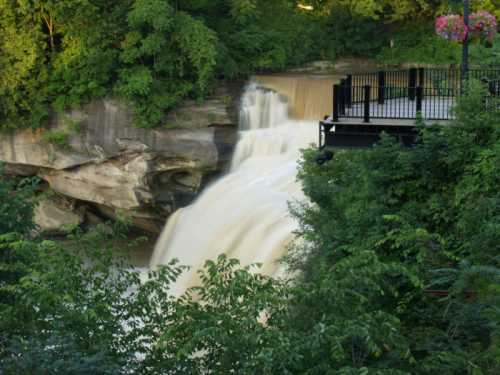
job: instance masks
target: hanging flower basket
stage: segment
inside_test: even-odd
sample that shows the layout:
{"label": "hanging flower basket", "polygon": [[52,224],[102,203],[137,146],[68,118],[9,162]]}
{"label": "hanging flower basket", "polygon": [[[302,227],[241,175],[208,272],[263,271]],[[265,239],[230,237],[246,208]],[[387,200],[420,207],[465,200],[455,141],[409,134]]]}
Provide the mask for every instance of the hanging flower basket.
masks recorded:
{"label": "hanging flower basket", "polygon": [[461,16],[452,14],[453,15],[445,15],[437,18],[435,26],[436,32],[437,34],[446,40],[451,41],[463,43],[466,39],[468,34],[468,29],[464,22],[463,18]]}
{"label": "hanging flower basket", "polygon": [[469,22],[469,39],[474,42],[477,42],[487,46],[491,46],[493,42],[493,39],[497,32],[497,21],[495,17],[488,12],[484,11],[479,11],[479,12],[471,14]]}

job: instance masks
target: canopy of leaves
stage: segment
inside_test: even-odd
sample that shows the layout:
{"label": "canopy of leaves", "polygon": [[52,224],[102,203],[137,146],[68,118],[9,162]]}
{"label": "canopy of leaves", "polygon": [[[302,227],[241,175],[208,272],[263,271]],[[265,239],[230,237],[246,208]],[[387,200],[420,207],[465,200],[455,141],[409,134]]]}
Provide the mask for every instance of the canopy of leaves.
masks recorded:
{"label": "canopy of leaves", "polygon": [[4,175],[2,166],[0,163],[0,235],[13,232],[24,234],[29,234],[35,227],[32,220],[34,205],[33,196],[38,180],[29,178],[19,181]]}
{"label": "canopy of leaves", "polygon": [[[458,63],[458,48],[433,37],[432,27],[434,15],[457,9],[455,1],[413,0],[309,0],[91,0],[0,0],[0,129],[39,126],[48,120],[51,109],[61,110],[107,95],[117,95],[130,102],[135,109],[135,125],[142,127],[152,127],[161,124],[167,112],[188,98],[202,100],[211,92],[217,79],[232,79],[258,72],[278,71],[316,59],[333,59],[343,56],[378,57],[384,63],[395,64],[403,62]],[[498,0],[475,1],[473,6],[498,12]],[[486,52],[481,50],[473,55],[478,63],[491,62],[482,58]],[[307,12],[297,5],[312,4],[315,10]]]}
{"label": "canopy of leaves", "polygon": [[136,125],[144,127],[156,126],[161,122],[166,112],[187,98],[203,99],[210,91],[216,78],[231,78],[261,70],[276,70],[304,62],[315,55],[312,24],[307,15],[297,11],[294,1],[220,0],[211,1],[199,0],[178,1],[170,0],[57,0],[32,1],[0,0],[0,125],[0,129],[38,126],[48,119],[50,105],[59,110],[69,106],[77,106],[91,99],[114,93],[131,102],[136,107]]}

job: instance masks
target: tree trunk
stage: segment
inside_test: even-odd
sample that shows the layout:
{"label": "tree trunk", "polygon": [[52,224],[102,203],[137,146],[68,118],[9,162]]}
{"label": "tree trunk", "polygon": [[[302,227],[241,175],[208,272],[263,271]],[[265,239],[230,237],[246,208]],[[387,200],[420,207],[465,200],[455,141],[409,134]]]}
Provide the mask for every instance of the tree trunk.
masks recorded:
{"label": "tree trunk", "polygon": [[46,25],[49,33],[49,40],[51,51],[54,52],[55,50],[54,31],[54,23],[52,18],[50,15],[42,14],[42,18]]}

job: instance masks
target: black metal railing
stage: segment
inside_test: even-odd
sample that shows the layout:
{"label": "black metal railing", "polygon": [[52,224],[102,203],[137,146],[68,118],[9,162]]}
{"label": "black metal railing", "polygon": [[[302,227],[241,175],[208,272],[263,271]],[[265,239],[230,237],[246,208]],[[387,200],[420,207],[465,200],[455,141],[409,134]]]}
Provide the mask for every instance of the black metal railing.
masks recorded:
{"label": "black metal railing", "polygon": [[[433,88],[426,88],[419,86],[411,89],[415,92],[415,98],[411,99],[408,94],[408,89],[400,90],[399,88],[375,87],[367,86],[352,86],[350,89],[353,97],[364,99],[362,101],[349,103],[346,101],[336,101],[337,108],[334,108],[334,119],[336,122],[341,118],[362,118],[366,122],[370,122],[370,119],[416,119],[419,112],[427,120],[448,120],[452,118],[451,109],[455,104],[459,89],[455,88],[441,89],[439,91]],[[385,99],[381,105],[380,98],[373,98],[372,93],[384,90],[383,96]],[[340,87],[340,92],[345,88]],[[340,94],[341,98],[346,96]],[[335,118],[337,114],[337,120]]]}
{"label": "black metal railing", "polygon": [[500,79],[496,79],[494,80],[490,80],[485,83],[488,85],[488,90],[491,96],[496,97],[500,97]]}
{"label": "black metal railing", "polygon": [[386,71],[381,71],[369,73],[352,74],[347,76],[347,80],[351,76],[352,85],[357,86],[362,86],[369,85],[373,86],[396,85],[402,85],[407,86],[409,83],[409,76],[408,71],[404,70],[384,70]]}
{"label": "black metal railing", "polygon": [[[462,81],[460,71],[456,69],[434,69],[412,68],[407,70],[395,71],[381,71],[373,73],[351,74],[342,79],[339,85],[334,85],[333,102],[333,121],[337,122],[342,118],[361,118],[368,123],[372,119],[416,119],[419,115],[423,118],[429,120],[450,120],[454,116],[451,111],[462,91]],[[468,77],[480,80],[487,85],[491,97],[500,97],[500,70],[485,69],[483,70],[472,70],[468,73]]]}

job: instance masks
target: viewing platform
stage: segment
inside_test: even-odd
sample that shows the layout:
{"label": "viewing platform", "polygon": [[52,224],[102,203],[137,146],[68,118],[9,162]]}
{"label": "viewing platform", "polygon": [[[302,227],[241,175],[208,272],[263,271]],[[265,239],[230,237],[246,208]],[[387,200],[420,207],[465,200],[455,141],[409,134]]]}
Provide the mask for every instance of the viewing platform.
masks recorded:
{"label": "viewing platform", "polygon": [[[332,116],[328,116],[320,122],[319,139],[320,147],[361,148],[370,147],[379,140],[382,131],[395,136],[405,145],[414,144],[416,136],[416,121],[419,117],[426,121],[445,125],[454,118],[453,109],[462,91],[462,80],[458,69],[436,69],[412,68],[407,70],[381,71],[373,73],[349,74],[333,87],[333,107]],[[498,102],[495,98],[500,97],[500,69],[469,70],[468,78],[474,78],[484,83],[488,89],[488,95],[485,99],[485,108],[498,111]]]}

